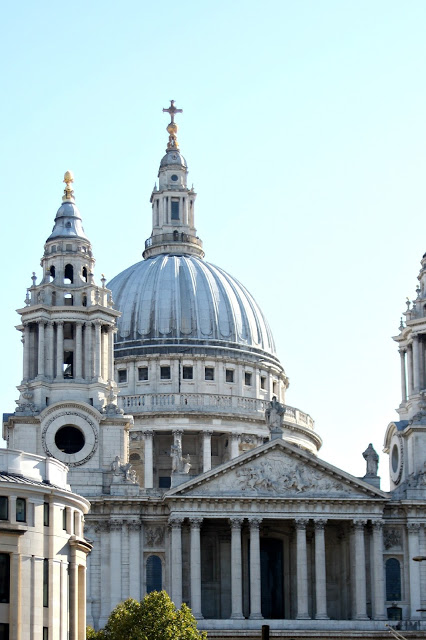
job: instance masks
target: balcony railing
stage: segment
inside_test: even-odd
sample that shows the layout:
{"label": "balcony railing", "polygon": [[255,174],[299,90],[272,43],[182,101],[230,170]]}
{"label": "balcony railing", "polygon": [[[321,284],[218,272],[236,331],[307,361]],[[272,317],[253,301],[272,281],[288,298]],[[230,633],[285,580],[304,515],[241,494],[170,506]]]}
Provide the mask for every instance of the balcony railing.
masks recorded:
{"label": "balcony railing", "polygon": [[[185,412],[206,412],[243,415],[262,418],[269,401],[261,399],[227,395],[194,393],[180,394],[170,394],[150,394],[118,396],[119,405],[125,412],[138,414],[142,413]],[[314,421],[310,416],[296,408],[286,405],[286,410],[284,416],[284,423],[295,424],[314,430]]]}
{"label": "balcony railing", "polygon": [[198,237],[194,236],[181,232],[176,231],[172,233],[168,233],[160,234],[152,236],[145,241],[145,249],[159,245],[171,243],[186,243],[193,244],[198,246],[202,246],[202,241]]}

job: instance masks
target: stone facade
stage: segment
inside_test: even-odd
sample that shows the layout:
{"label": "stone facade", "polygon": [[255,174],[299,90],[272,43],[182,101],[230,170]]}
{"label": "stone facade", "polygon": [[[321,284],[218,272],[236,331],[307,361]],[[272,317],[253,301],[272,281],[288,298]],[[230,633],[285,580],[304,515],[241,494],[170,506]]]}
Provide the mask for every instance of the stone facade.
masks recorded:
{"label": "stone facade", "polygon": [[390,453],[391,493],[382,492],[377,472],[378,456],[370,445],[364,452],[366,475],[358,479],[317,458],[322,442],[309,415],[286,404],[287,376],[277,356],[270,328],[256,302],[242,285],[219,268],[207,263],[195,226],[195,192],[187,186],[187,165],[179,149],[172,103],[168,146],[159,169],[159,186],[152,191],[152,233],[145,245],[144,260],[98,287],[92,274],[93,256],[71,188],[72,176],[65,174],[66,190],[42,259],[43,276],[39,284],[34,276],[18,329],[23,332],[24,360],[18,407],[5,421],[4,434],[9,446],[56,458],[69,465],[71,487],[91,500],[91,509],[86,519],[85,536],[94,543],[88,562],[87,605],[88,623],[102,628],[113,606],[128,597],[140,598],[150,590],[166,588],[177,605],[185,600],[211,637],[238,637],[258,633],[264,621],[284,635],[338,637],[382,637],[388,620],[416,635],[425,628],[426,582],[425,568],[412,558],[425,554],[426,483],[424,462],[426,454],[423,401],[424,374],[422,288],[415,309],[408,310],[400,335],[403,400],[399,410],[401,419],[388,427],[384,449]]}

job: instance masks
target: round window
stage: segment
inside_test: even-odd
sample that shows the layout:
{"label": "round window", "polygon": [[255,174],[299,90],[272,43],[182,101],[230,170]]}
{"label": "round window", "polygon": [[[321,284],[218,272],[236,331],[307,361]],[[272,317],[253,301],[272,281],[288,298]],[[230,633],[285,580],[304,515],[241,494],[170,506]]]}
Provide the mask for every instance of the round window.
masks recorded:
{"label": "round window", "polygon": [[55,444],[59,450],[66,454],[73,454],[78,452],[85,446],[85,437],[81,430],[74,426],[67,425],[67,426],[62,427],[55,433]]}
{"label": "round window", "polygon": [[399,453],[397,444],[394,444],[392,450],[391,459],[392,469],[394,473],[396,473],[398,469],[399,463]]}
{"label": "round window", "polygon": [[171,176],[171,180],[174,181],[178,181],[178,176],[174,174]]}

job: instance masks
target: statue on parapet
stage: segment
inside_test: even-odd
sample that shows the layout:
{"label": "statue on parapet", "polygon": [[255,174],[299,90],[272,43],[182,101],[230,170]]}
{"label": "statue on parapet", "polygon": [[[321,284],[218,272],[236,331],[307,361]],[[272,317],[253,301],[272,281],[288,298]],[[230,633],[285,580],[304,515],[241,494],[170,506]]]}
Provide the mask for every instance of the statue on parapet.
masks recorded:
{"label": "statue on parapet", "polygon": [[379,457],[371,442],[367,448],[362,454],[366,462],[366,476],[378,476],[378,469]]}
{"label": "statue on parapet", "polygon": [[282,403],[278,402],[277,397],[274,395],[272,399],[269,403],[265,411],[265,420],[268,427],[270,431],[272,438],[277,437],[281,437],[282,435],[283,420],[286,408]]}
{"label": "statue on parapet", "polygon": [[188,474],[191,467],[190,458],[189,453],[185,458],[183,457],[181,444],[179,441],[171,446],[171,452],[170,454],[172,458],[172,473],[184,474]]}

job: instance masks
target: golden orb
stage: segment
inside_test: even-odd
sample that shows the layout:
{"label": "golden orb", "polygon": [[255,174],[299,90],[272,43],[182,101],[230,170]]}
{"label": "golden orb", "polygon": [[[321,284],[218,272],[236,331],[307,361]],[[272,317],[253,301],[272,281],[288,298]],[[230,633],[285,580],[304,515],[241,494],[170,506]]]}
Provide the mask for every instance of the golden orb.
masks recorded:
{"label": "golden orb", "polygon": [[173,122],[173,123],[171,122],[167,127],[167,132],[171,135],[176,134],[178,129],[178,128],[177,124]]}

